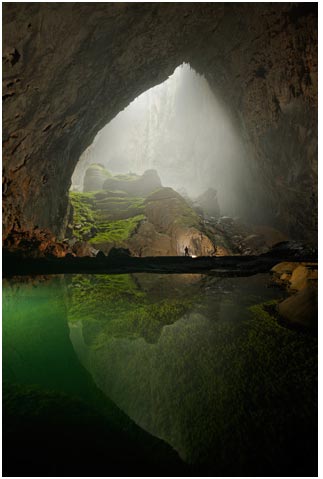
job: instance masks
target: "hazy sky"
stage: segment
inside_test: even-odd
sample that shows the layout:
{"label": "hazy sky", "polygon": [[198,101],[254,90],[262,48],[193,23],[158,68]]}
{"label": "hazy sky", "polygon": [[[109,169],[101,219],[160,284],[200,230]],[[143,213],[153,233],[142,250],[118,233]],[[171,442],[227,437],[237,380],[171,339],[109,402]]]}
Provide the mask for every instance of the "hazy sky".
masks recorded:
{"label": "hazy sky", "polygon": [[82,155],[73,177],[73,185],[82,184],[85,169],[88,164],[98,162],[103,164],[113,173],[133,172],[142,173],[147,169],[153,168],[157,170],[164,186],[171,186],[178,190],[185,189],[192,198],[212,186],[218,190],[219,202],[224,214],[236,214],[236,205],[242,200],[237,198],[238,190],[244,187],[243,183],[246,174],[244,149],[223,107],[212,92],[205,78],[199,75],[186,64],[177,68],[167,81],[149,90],[138,97],[99,132],[93,143]]}

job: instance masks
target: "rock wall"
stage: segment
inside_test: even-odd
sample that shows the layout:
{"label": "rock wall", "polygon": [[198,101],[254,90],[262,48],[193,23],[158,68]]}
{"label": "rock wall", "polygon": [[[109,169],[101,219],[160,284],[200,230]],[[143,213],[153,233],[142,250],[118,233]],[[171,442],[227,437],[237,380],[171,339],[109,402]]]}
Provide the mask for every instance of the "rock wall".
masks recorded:
{"label": "rock wall", "polygon": [[3,230],[5,238],[13,229],[49,228],[58,235],[64,231],[71,176],[80,155],[91,142],[98,131],[140,93],[165,80],[180,63],[189,62],[198,73],[203,73],[218,98],[222,98],[250,153],[249,168],[256,182],[249,192],[251,202],[255,205],[248,215],[279,227],[298,238],[316,240],[317,172],[317,4],[223,4],[146,4],[8,3],[3,5]]}

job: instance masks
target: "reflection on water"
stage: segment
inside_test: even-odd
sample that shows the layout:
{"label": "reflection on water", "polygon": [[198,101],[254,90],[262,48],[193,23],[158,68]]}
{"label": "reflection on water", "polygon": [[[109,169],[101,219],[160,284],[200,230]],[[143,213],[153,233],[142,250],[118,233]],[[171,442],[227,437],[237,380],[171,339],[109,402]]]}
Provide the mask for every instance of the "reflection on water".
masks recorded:
{"label": "reflection on water", "polygon": [[90,276],[76,275],[36,284],[6,284],[4,290],[4,377],[7,381],[40,385],[79,396],[95,403],[94,384],[122,410],[142,428],[170,444],[187,463],[205,465],[218,473],[253,473],[265,475],[292,469],[292,464],[304,465],[314,467],[316,423],[316,382],[317,358],[315,338],[283,328],[260,304],[265,303],[270,306],[283,293],[267,287],[268,275],[259,275],[248,278],[219,279],[200,275],[165,275],[138,274],[130,275]]}

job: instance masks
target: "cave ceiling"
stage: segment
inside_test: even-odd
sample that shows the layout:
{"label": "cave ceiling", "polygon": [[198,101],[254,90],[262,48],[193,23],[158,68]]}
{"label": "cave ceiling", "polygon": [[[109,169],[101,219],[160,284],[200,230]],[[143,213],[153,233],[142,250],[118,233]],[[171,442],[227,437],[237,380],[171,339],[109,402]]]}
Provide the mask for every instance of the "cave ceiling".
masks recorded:
{"label": "cave ceiling", "polygon": [[4,3],[3,10],[3,233],[5,238],[13,229],[48,228],[58,235],[62,234],[68,207],[68,191],[75,166],[82,152],[90,145],[98,131],[103,127],[141,93],[168,78],[179,64],[187,62],[198,72],[204,75],[216,95],[225,105],[249,152],[249,168],[256,179],[254,188],[249,192],[251,203],[256,204],[258,217],[263,214],[266,221],[299,238],[309,238],[316,235],[317,161],[317,4],[265,3],[137,3]]}

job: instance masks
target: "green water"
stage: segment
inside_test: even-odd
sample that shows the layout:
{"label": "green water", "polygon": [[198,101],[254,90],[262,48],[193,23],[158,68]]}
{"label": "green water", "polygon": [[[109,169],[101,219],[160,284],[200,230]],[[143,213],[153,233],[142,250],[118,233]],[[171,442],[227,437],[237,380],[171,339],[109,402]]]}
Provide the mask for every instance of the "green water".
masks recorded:
{"label": "green water", "polygon": [[[40,402],[27,400],[30,390],[43,394],[60,394],[67,400],[78,401],[108,421],[107,427],[115,436],[121,430],[146,450],[153,437],[161,439],[173,449],[192,472],[202,472],[208,475],[316,475],[317,377],[317,340],[313,336],[283,328],[272,313],[275,302],[283,294],[279,289],[268,288],[268,275],[258,275],[248,278],[221,279],[199,275],[168,275],[136,274],[132,275],[87,276],[81,275],[5,281],[3,287],[3,366],[4,394],[10,404],[8,416],[13,417],[37,414]],[[96,457],[92,437],[83,446]],[[157,476],[158,462],[164,460],[157,454],[154,461]],[[20,432],[16,423],[12,435]],[[65,411],[73,410],[73,404],[69,404]],[[140,436],[142,429],[151,435]],[[85,414],[81,409],[78,420]]]}

